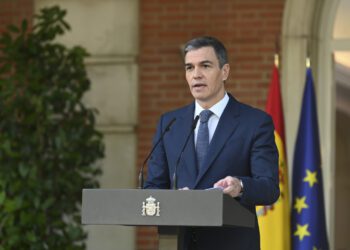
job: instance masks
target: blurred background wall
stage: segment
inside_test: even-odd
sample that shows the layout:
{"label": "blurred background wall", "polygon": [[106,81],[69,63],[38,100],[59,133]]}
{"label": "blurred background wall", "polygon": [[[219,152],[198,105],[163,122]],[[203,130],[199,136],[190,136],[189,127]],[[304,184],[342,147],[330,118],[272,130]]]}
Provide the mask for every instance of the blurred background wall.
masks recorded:
{"label": "blurred background wall", "polygon": [[[224,43],[228,50],[231,67],[230,76],[226,84],[227,89],[240,100],[264,110],[266,100],[270,74],[272,68],[276,42],[280,40],[284,2],[279,0],[257,1],[236,0],[232,1],[213,1],[209,0],[195,1],[182,0],[178,1],[163,1],[140,1],[140,53],[139,64],[140,68],[139,81],[139,104],[138,154],[138,166],[149,151],[154,131],[160,114],[167,111],[191,102],[192,98],[184,76],[184,68],[181,48],[185,42],[196,36],[209,35],[217,37]],[[155,249],[157,244],[155,236],[157,229],[138,228],[137,234],[138,245],[145,246],[139,249]]]}
{"label": "blurred background wall", "polygon": [[[264,110],[273,62],[273,56],[276,51],[280,51],[281,61],[280,70],[281,74],[289,168],[291,172],[294,147],[305,77],[305,58],[309,53],[314,74],[318,108],[328,233],[332,249],[350,249],[350,241],[343,232],[349,231],[350,219],[346,208],[350,207],[349,167],[350,83],[350,35],[349,22],[350,0],[221,0],[215,1],[203,0],[24,0],[0,0],[0,33],[10,23],[18,23],[23,17],[30,18],[42,7],[57,4],[68,10],[67,21],[72,25],[72,31],[62,38],[62,42],[70,46],[82,45],[92,54],[86,63],[92,84],[91,92],[85,97],[87,103],[99,109],[98,128],[105,134],[106,154],[103,164],[102,188],[136,188],[138,170],[150,148],[155,127],[160,114],[192,101],[184,76],[181,48],[186,41],[196,36],[205,35],[215,36],[224,42],[229,52],[231,71],[226,88],[241,101]],[[107,226],[86,226],[89,232],[88,249],[130,249],[149,250],[157,248],[156,228]]]}

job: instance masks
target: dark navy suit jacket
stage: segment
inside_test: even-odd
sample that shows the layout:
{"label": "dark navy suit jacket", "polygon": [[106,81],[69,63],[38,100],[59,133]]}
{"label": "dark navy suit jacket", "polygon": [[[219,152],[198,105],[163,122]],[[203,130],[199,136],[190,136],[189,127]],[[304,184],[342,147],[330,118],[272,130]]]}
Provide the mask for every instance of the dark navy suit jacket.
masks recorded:
{"label": "dark navy suit jacket", "polygon": [[[241,103],[229,94],[229,101],[220,119],[210,144],[204,167],[197,171],[197,165],[193,134],[189,141],[177,170],[178,178],[178,188],[187,187],[191,189],[204,189],[212,187],[214,183],[227,176],[235,176],[242,180],[244,187],[244,191],[241,197],[237,198],[240,203],[255,214],[255,205],[268,205],[274,203],[279,198],[278,171],[278,154],[274,139],[274,129],[271,117],[262,111]],[[175,122],[156,149],[148,164],[148,176],[144,188],[155,189],[168,189],[172,187],[172,178],[176,162],[187,137],[190,132],[194,117],[194,103],[187,106],[162,115],[160,119],[154,141],[158,140],[165,127],[175,117]],[[260,249],[259,229],[256,219],[256,227],[253,229],[240,227],[224,228],[188,228],[185,237],[186,249],[213,250],[240,249],[245,250],[252,249]]]}

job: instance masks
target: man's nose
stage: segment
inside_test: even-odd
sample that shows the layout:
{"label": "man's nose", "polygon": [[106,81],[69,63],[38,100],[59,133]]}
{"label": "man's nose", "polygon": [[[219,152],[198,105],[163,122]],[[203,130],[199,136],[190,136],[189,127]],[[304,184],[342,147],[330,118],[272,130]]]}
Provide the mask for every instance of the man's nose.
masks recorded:
{"label": "man's nose", "polygon": [[196,78],[201,78],[202,77],[202,73],[199,67],[195,67],[194,69],[194,73],[193,77]]}

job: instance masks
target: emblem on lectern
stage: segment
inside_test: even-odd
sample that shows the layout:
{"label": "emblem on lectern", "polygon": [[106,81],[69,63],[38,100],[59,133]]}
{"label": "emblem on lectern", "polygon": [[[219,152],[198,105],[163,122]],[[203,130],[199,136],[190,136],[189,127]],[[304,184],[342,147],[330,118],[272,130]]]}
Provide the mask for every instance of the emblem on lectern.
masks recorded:
{"label": "emblem on lectern", "polygon": [[146,199],[146,202],[143,202],[142,209],[142,216],[160,216],[160,202],[156,202],[156,199],[153,197],[151,196]]}

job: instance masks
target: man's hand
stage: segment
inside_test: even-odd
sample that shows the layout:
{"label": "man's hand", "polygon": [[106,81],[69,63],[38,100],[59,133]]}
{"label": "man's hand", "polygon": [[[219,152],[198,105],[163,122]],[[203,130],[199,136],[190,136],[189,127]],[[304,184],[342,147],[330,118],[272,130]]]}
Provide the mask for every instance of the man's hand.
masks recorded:
{"label": "man's hand", "polygon": [[232,197],[238,197],[241,193],[242,189],[241,182],[238,178],[229,176],[228,176],[223,179],[220,180],[214,184],[214,187],[219,187],[223,188],[223,192],[230,195]]}

